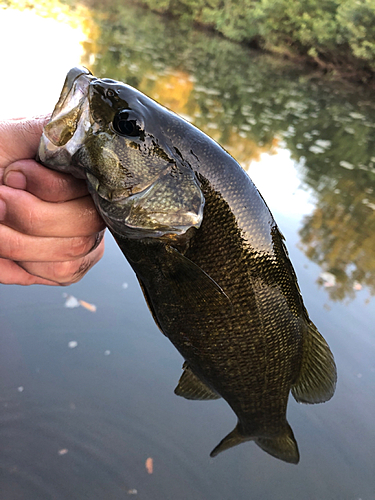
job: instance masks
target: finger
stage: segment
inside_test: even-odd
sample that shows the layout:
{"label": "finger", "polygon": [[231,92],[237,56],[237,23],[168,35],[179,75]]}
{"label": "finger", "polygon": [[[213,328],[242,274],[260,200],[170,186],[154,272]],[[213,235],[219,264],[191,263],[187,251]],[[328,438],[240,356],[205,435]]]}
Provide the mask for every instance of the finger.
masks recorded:
{"label": "finger", "polygon": [[44,116],[40,117],[15,119],[13,120],[0,121],[0,134],[2,144],[6,145],[6,150],[0,147],[0,168],[7,166],[8,164],[20,159],[31,158],[35,157],[44,125],[48,122],[49,117]]}
{"label": "finger", "polygon": [[42,166],[34,160],[20,160],[11,164],[4,170],[3,181],[4,185],[17,189],[25,190],[44,201],[56,202],[69,201],[87,195],[87,189],[85,180],[75,178],[71,175],[57,172]]}
{"label": "finger", "polygon": [[82,258],[70,261],[60,262],[17,262],[21,267],[30,274],[62,285],[69,285],[78,281],[102,258],[104,250],[104,241],[103,239],[98,247],[87,255]]}
{"label": "finger", "polygon": [[84,197],[62,203],[53,203],[45,202],[25,191],[12,189],[6,186],[0,186],[0,199],[5,206],[0,209],[0,219],[2,223],[22,233],[34,236],[51,237],[65,237],[88,236],[103,229],[105,225],[96,210],[91,197],[88,195]]}
{"label": "finger", "polygon": [[103,236],[104,231],[88,236],[84,236],[65,238],[41,237],[25,235],[5,225],[0,225],[0,258],[3,258],[15,261],[22,261],[53,262],[73,260],[83,257],[98,246]]}
{"label": "finger", "polygon": [[29,285],[35,284],[52,285],[56,286],[60,284],[59,283],[33,275],[29,273],[16,263],[10,260],[0,258],[0,283],[4,284]]}

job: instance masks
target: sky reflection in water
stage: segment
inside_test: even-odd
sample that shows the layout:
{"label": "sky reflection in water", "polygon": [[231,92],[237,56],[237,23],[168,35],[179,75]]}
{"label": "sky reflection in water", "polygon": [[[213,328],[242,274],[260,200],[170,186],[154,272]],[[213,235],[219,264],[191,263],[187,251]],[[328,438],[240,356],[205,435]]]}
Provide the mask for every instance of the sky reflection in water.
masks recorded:
{"label": "sky reflection in water", "polygon": [[[248,51],[223,39],[182,28],[173,22],[164,22],[150,13],[119,5],[117,10],[102,12],[85,10],[72,11],[57,2],[49,2],[55,8],[60,6],[67,17],[58,22],[55,14],[1,11],[2,65],[8,77],[1,80],[1,116],[17,116],[50,111],[57,100],[67,70],[79,63],[87,64],[95,75],[124,80],[190,119],[229,150],[248,171],[270,207],[285,237],[309,313],[331,346],[338,365],[339,379],[336,397],[327,405],[307,406],[290,403],[288,417],[300,445],[301,463],[296,469],[266,455],[250,443],[231,450],[211,462],[207,453],[234,425],[234,416],[223,401],[195,404],[172,395],[181,370],[181,358],[158,331],[144,303],[134,275],[111,239],[107,238],[107,252],[101,263],[80,283],[66,289],[1,287],[1,416],[3,484],[4,499],[128,498],[136,490],[139,498],[246,499],[250,498],[375,499],[372,466],[375,460],[374,412],[375,355],[373,294],[375,290],[374,110],[371,95],[361,88],[325,82],[286,63]],[[97,312],[64,308],[63,291],[97,305]],[[21,50],[9,41],[21,29],[25,41]],[[147,474],[145,460],[154,457],[154,473]],[[73,350],[68,345],[72,340],[78,343]]]}

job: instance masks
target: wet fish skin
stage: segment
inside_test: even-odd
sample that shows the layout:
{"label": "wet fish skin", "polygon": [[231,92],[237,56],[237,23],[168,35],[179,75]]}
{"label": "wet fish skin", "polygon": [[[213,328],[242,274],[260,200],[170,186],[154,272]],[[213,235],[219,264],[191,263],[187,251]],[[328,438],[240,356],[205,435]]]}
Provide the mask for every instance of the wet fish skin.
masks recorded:
{"label": "wet fish skin", "polygon": [[[183,374],[175,392],[189,399],[213,399],[223,396],[238,417],[237,427],[213,450],[212,455],[247,440],[254,440],[263,450],[278,458],[294,464],[299,460],[298,447],[285,415],[290,390],[298,402],[317,403],[330,399],[334,392],[336,380],[335,364],[329,347],[308,317],[281,234],[265,202],[248,176],[233,158],[215,142],[192,125],[131,87],[108,79],[98,80],[83,69],[70,72],[61,98],[42,139],[39,155],[45,165],[87,178],[89,188],[98,209],[137,276],[156,323],[186,360]],[[62,124],[67,113],[76,119],[74,131],[65,132]],[[118,134],[119,119],[122,130],[127,134]]]}

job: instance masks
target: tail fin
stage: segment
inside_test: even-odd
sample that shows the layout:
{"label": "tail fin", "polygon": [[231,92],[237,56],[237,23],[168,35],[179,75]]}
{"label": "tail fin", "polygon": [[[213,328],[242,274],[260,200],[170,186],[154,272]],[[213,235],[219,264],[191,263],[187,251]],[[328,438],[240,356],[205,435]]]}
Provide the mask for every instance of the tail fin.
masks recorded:
{"label": "tail fin", "polygon": [[279,459],[289,463],[297,464],[299,461],[299,455],[298,446],[296,441],[292,430],[288,423],[286,423],[285,429],[284,433],[272,438],[257,438],[254,440],[257,445],[265,451],[271,455]]}
{"label": "tail fin", "polygon": [[255,441],[258,446],[271,455],[286,462],[297,464],[299,461],[299,454],[298,447],[291,428],[287,422],[283,433],[275,437],[265,438],[258,438],[244,435],[240,433],[237,425],[234,430],[225,437],[214,449],[209,456],[214,457],[223,451],[242,443],[251,440]]}
{"label": "tail fin", "polygon": [[214,457],[223,451],[249,440],[253,439],[250,437],[244,436],[240,433],[238,429],[238,424],[234,430],[221,440],[221,441],[214,449],[210,454],[211,457]]}

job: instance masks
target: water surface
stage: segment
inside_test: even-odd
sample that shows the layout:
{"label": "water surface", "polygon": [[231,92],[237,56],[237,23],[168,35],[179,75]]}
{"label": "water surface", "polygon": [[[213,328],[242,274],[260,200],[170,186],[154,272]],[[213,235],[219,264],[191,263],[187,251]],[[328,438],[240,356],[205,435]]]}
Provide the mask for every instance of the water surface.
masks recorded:
{"label": "water surface", "polygon": [[[329,343],[335,355],[339,377],[336,395],[329,403],[313,406],[299,405],[291,398],[287,414],[300,448],[301,460],[297,467],[275,460],[250,442],[210,459],[209,452],[235,425],[236,417],[224,401],[191,402],[172,394],[181,372],[182,358],[155,326],[133,273],[109,234],[105,258],[78,284],[65,288],[1,286],[0,389],[0,471],[1,499],[10,500],[120,499],[124,498],[196,500],[294,499],[375,500],[373,465],[375,461],[375,342],[374,337],[375,249],[375,108],[372,95],[364,88],[340,83],[237,45],[213,35],[128,5],[107,2],[103,8],[92,2],[77,9],[52,1],[50,10],[37,4],[32,11],[2,10],[4,38],[21,26],[26,36],[35,41],[20,52],[16,43],[1,54],[3,73],[12,77],[13,103],[9,98],[9,80],[0,81],[1,116],[37,113],[51,109],[57,99],[67,70],[80,62],[90,67],[95,75],[126,81],[187,118],[221,143],[249,173],[267,201],[285,237],[309,314]],[[65,293],[97,306],[96,313],[83,307],[67,308]],[[150,475],[145,464],[152,457],[154,469]]]}

